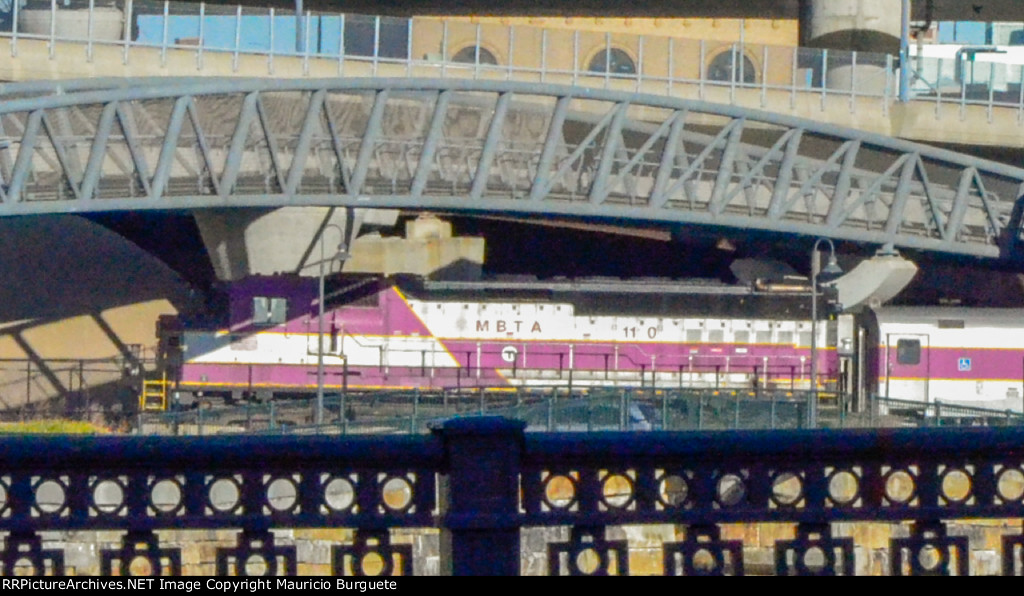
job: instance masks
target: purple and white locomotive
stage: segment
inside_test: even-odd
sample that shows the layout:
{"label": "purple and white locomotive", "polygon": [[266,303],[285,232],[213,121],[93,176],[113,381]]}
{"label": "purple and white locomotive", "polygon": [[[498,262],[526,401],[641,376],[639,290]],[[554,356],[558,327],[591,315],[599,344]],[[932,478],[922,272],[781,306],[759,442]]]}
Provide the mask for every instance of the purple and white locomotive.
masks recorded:
{"label": "purple and white locomotive", "polygon": [[[799,390],[811,387],[811,326],[807,293],[778,294],[715,284],[690,285],[651,280],[631,283],[614,280],[567,281],[431,282],[378,278],[338,280],[325,301],[323,321],[319,319],[315,280],[281,276],[249,280],[232,287],[228,324],[210,327],[165,320],[160,326],[161,365],[172,388],[186,404],[201,396],[266,399],[310,395],[317,389],[319,358],[323,358],[325,389],[332,392],[395,389],[437,390],[552,386]],[[817,324],[819,390],[847,393],[855,404],[872,395],[928,402],[937,400],[1021,411],[1024,379],[1024,311],[933,308],[875,308],[858,315],[842,314]]]}

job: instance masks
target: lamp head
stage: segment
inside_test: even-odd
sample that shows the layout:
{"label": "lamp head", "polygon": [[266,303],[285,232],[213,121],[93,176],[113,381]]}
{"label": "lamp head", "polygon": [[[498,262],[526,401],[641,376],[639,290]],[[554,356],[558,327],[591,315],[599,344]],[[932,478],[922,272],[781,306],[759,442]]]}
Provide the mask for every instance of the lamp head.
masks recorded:
{"label": "lamp head", "polygon": [[832,252],[826,265],[819,274],[819,278],[821,278],[822,283],[826,283],[835,279],[843,275],[843,271],[839,265],[835,256]]}

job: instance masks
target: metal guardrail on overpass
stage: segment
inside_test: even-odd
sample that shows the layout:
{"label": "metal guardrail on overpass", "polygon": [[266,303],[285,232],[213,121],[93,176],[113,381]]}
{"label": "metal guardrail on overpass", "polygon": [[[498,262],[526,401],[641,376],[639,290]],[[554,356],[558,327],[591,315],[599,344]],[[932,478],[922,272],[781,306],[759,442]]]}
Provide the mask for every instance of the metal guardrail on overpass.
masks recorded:
{"label": "metal guardrail on overpass", "polygon": [[1024,170],[944,150],[811,121],[735,107],[633,93],[548,84],[495,81],[351,78],[322,80],[218,79],[83,80],[6,86],[0,93],[0,212],[2,216],[96,211],[321,205],[480,212],[495,211],[721,226],[818,236],[992,258],[1012,256],[1021,237],[1020,196]]}
{"label": "metal guardrail on overpass", "polygon": [[[190,2],[93,2],[51,2],[26,7],[14,6],[10,30],[0,34],[8,39],[11,55],[31,64],[0,66],[0,78],[67,77],[76,66],[40,68],[32,53],[43,53],[49,60],[74,58],[101,76],[134,64],[172,75],[190,74],[293,77],[298,76],[399,76],[494,79],[563,83],[665,94],[804,115],[817,103],[819,111],[841,111],[839,104],[848,101],[848,113],[888,113],[900,90],[898,60],[891,55],[743,42],[743,24],[739,24],[738,41],[704,40],[680,36],[588,30],[583,21],[553,27],[550,21],[424,17],[411,18],[306,12],[300,20],[290,11]],[[938,58],[912,46],[909,85],[913,103],[934,105],[935,111],[964,121],[968,106],[982,107],[990,124],[996,111],[1013,111],[1017,125],[1024,123],[1024,59],[993,50]],[[672,19],[661,19],[652,30],[669,30]]]}

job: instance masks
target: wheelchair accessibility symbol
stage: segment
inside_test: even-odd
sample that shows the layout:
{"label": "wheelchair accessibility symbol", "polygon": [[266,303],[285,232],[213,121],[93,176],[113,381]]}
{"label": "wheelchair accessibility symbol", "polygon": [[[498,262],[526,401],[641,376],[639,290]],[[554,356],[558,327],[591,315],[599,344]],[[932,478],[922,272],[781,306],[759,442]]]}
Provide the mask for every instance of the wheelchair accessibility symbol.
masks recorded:
{"label": "wheelchair accessibility symbol", "polygon": [[972,367],[971,358],[958,358],[958,371],[962,372],[966,372],[971,371]]}

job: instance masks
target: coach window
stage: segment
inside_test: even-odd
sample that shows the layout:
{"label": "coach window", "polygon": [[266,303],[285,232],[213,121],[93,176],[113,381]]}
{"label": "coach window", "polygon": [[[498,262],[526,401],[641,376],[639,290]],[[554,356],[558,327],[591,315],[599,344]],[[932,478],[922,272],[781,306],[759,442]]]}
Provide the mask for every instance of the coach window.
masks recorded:
{"label": "coach window", "polygon": [[[707,68],[706,78],[712,81],[733,82],[751,84],[756,83],[756,69],[751,59],[736,50],[731,49],[718,54],[712,59]],[[736,58],[743,58],[737,61]]]}
{"label": "coach window", "polygon": [[478,46],[467,46],[456,52],[452,58],[452,62],[475,64],[497,65],[498,61],[493,53],[486,49]]}
{"label": "coach window", "polygon": [[597,53],[591,60],[588,66],[588,71],[602,73],[607,72],[611,74],[629,75],[636,74],[636,66],[634,61],[624,50],[617,48],[611,48]]}
{"label": "coach window", "polygon": [[921,353],[921,345],[919,340],[913,339],[899,339],[897,342],[897,361],[899,364],[912,365],[916,365],[920,363]]}
{"label": "coach window", "polygon": [[287,311],[287,299],[276,297],[260,297],[258,296],[253,298],[253,325],[274,325],[286,323]]}

